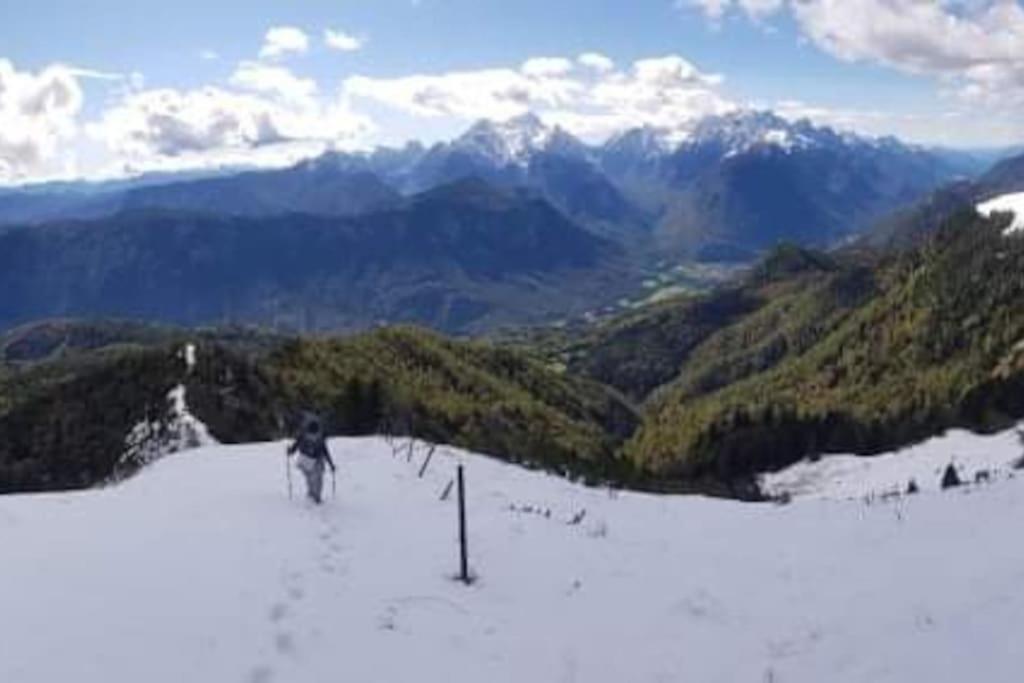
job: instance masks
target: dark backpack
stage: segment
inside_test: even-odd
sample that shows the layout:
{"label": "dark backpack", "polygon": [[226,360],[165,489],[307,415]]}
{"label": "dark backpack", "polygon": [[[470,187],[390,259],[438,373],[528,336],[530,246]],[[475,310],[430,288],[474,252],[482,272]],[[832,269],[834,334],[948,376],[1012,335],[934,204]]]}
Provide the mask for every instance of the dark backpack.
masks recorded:
{"label": "dark backpack", "polygon": [[298,444],[298,449],[301,454],[312,459],[322,459],[325,449],[324,437],[319,433],[313,434],[305,432],[299,437]]}

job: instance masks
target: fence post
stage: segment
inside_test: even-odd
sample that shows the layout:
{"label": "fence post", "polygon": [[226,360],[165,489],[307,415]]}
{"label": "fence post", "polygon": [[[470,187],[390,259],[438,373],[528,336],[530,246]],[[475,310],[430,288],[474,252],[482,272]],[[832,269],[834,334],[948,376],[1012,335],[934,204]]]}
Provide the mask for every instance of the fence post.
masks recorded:
{"label": "fence post", "polygon": [[465,490],[463,466],[459,464],[457,469],[458,495],[459,526],[460,546],[460,579],[463,583],[468,585],[470,581],[468,566],[465,502]]}
{"label": "fence post", "polygon": [[424,475],[428,467],[432,457],[436,449],[436,444],[431,444],[430,448],[424,461],[418,473],[418,478],[422,478]]}

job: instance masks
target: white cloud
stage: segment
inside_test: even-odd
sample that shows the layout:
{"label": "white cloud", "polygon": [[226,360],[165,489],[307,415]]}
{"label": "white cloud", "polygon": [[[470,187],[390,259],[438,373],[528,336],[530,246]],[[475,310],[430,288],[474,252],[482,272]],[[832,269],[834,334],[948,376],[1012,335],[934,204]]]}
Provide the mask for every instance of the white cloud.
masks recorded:
{"label": "white cloud", "polygon": [[792,11],[805,34],[820,48],[842,60],[875,62],[907,73],[932,76],[939,79],[942,94],[952,96],[970,106],[982,106],[992,118],[1012,112],[1024,117],[1024,8],[1014,0],[994,0],[974,2],[926,2],[908,0],[793,0]]}
{"label": "white cloud", "polygon": [[733,5],[733,0],[676,0],[675,7],[682,9],[696,7],[703,11],[710,19],[717,20],[721,19],[729,8]]}
{"label": "white cloud", "polygon": [[676,6],[680,8],[695,7],[703,11],[711,20],[719,21],[732,7],[738,7],[752,17],[761,18],[768,16],[780,9],[784,4],[785,0],[676,0]]}
{"label": "white cloud", "polygon": [[818,46],[837,57],[847,61],[869,60],[915,73],[952,74],[986,65],[1021,63],[1024,58],[1024,10],[1013,0],[996,0],[974,10],[961,9],[957,11],[941,3],[915,0],[793,0],[792,12],[807,36]]}
{"label": "white cloud", "polygon": [[314,80],[297,76],[285,67],[268,65],[260,62],[242,61],[230,78],[231,84],[241,89],[275,96],[296,105],[309,105],[317,92],[317,85]]}
{"label": "white cloud", "polygon": [[199,52],[199,57],[204,61],[217,61],[220,59],[220,55],[217,51],[210,49],[204,49]]}
{"label": "white cloud", "polygon": [[357,51],[365,47],[366,39],[338,30],[326,29],[324,33],[324,42],[326,46],[332,49],[345,52]]}
{"label": "white cloud", "polygon": [[268,30],[265,36],[264,43],[259,53],[261,58],[275,59],[290,54],[301,54],[307,52],[309,48],[309,38],[306,33],[297,27],[287,26],[278,26]]}
{"label": "white cloud", "polygon": [[311,100],[285,102],[278,98],[230,91],[213,86],[194,90],[156,89],[130,95],[115,107],[106,111],[100,120],[90,126],[89,131],[94,138],[102,140],[117,157],[140,166],[166,158],[214,156],[292,143],[314,142],[342,146],[357,144],[371,129],[370,121],[353,113],[341,101],[321,105]]}
{"label": "white cloud", "polygon": [[587,59],[537,58],[528,60],[518,69],[500,68],[387,78],[351,77],[344,82],[343,93],[356,100],[365,99],[422,117],[453,117],[465,120],[484,118],[502,120],[531,110],[587,139],[598,139],[629,127],[647,124],[677,130],[685,128],[700,116],[731,110],[735,106],[717,91],[722,77],[702,72],[680,56],[640,60],[625,69],[617,70],[611,60],[592,53]]}
{"label": "white cloud", "polygon": [[805,37],[816,46],[842,61],[876,63],[909,74],[934,77],[939,80],[941,93],[969,102],[1004,111],[1024,109],[1024,7],[1016,0],[677,0],[677,5],[698,6],[715,21],[734,6],[759,19],[787,7]]}
{"label": "white cloud", "polygon": [[615,64],[613,60],[602,54],[595,52],[588,52],[580,55],[577,59],[578,63],[589,68],[599,72],[604,73],[611,71],[615,68]]}
{"label": "white cloud", "polygon": [[539,78],[563,76],[572,71],[574,66],[570,60],[559,57],[537,57],[526,60],[521,67],[521,72],[526,75]]}
{"label": "white cloud", "polygon": [[[18,71],[10,61],[0,59],[0,180],[12,180],[49,170],[54,163],[60,164],[61,144],[75,136],[77,129],[77,118],[82,107],[83,95],[73,67],[51,66],[37,73]],[[76,70],[83,75],[85,70]]]}

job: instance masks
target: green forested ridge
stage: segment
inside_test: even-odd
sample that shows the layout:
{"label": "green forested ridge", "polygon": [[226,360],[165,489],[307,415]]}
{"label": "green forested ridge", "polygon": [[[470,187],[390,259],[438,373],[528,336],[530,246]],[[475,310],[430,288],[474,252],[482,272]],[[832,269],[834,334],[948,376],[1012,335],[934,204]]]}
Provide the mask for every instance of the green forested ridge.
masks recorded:
{"label": "green forested ridge", "polygon": [[[954,217],[922,249],[892,257],[865,273],[855,267],[838,280],[834,274],[789,296],[780,298],[750,317],[717,333],[687,357],[676,379],[650,401],[641,427],[625,448],[630,458],[645,468],[674,476],[711,475],[726,479],[787,464],[808,454],[841,451],[869,453],[908,443],[955,424],[981,430],[999,427],[1024,414],[1024,402],[1019,395],[1024,344],[1024,239],[1002,236],[1005,221],[986,221],[966,211]],[[749,369],[749,362],[734,361],[732,382],[705,382],[708,367],[727,372],[731,353],[749,354],[780,334],[783,339],[775,363],[754,372],[735,372],[735,368]],[[789,314],[747,336],[759,317],[778,306],[795,307],[804,314]],[[801,319],[811,326],[788,338],[785,329]],[[745,342],[729,346],[727,341],[738,337]]]}
{"label": "green forested ridge", "polygon": [[132,346],[113,333],[109,345],[14,366],[8,362],[0,375],[0,491],[70,488],[90,485],[111,476],[125,447],[125,438],[134,425],[166,412],[168,391],[180,382],[186,385],[189,408],[208,425],[214,436],[227,443],[276,438],[289,434],[295,416],[303,409],[320,410],[335,434],[368,434],[382,431],[414,435],[577,476],[621,480],[630,475],[630,466],[615,457],[620,445],[635,427],[638,418],[626,401],[592,381],[562,376],[518,352],[481,343],[457,342],[414,328],[395,328],[343,338],[277,340],[274,344],[253,344],[250,335],[205,333],[192,336],[198,347],[198,366],[188,372],[180,351],[185,340],[174,333],[152,346]]}
{"label": "green forested ridge", "polygon": [[779,246],[741,281],[711,293],[670,300],[634,312],[597,328],[566,345],[569,370],[611,385],[636,400],[646,400],[655,389],[677,380],[686,366],[684,381],[697,387],[709,384],[719,386],[758,370],[767,368],[792,349],[809,345],[834,316],[863,300],[873,288],[871,267],[854,258],[838,259],[790,245]]}
{"label": "green forested ridge", "polygon": [[279,379],[287,404],[312,406],[327,416],[339,433],[370,433],[376,425],[398,434],[409,433],[522,462],[572,472],[610,475],[622,464],[615,460],[616,447],[634,430],[637,417],[626,402],[594,382],[558,374],[520,353],[483,343],[454,341],[417,328],[391,328],[352,337],[315,340],[297,340],[272,356],[267,365]]}

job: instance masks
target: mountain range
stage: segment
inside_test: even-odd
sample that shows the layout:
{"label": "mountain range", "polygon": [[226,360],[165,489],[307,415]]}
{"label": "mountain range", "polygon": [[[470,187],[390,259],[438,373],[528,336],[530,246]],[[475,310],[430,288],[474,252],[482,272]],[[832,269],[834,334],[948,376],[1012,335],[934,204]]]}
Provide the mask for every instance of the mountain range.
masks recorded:
{"label": "mountain range", "polygon": [[622,288],[616,264],[622,249],[574,224],[546,202],[519,190],[499,189],[473,178],[433,189],[371,213],[347,217],[289,214],[257,217],[150,208],[127,210],[106,218],[57,222],[0,232],[0,328],[43,317],[106,315],[188,324],[251,322],[286,329],[309,330],[365,328],[383,322],[413,322],[441,329],[465,331],[588,310],[593,286],[612,294]]}
{"label": "mountain range", "polygon": [[678,249],[726,239],[749,251],[773,245],[779,236],[825,245],[864,226],[869,219],[916,198],[950,180],[975,175],[983,164],[977,157],[906,145],[893,138],[866,138],[801,121],[791,122],[769,112],[740,111],[702,119],[685,137],[648,127],[628,130],[597,146],[586,144],[560,127],[548,126],[531,113],[504,122],[480,121],[456,139],[426,147],[416,142],[399,149],[381,148],[369,153],[330,152],[285,169],[227,172],[211,177],[144,176],[137,181],[110,182],[94,186],[75,184],[0,191],[0,223],[32,223],[59,217],[93,217],[133,208],[179,209],[250,216],[298,213],[353,216],[466,177],[477,177],[497,186],[533,189],[576,221],[613,232],[643,227],[660,234],[665,247]]}
{"label": "mountain range", "polygon": [[70,184],[0,191],[0,277],[9,295],[0,305],[0,327],[49,316],[99,314],[143,317],[174,323],[253,322],[297,329],[353,329],[384,322],[416,322],[452,332],[478,332],[502,326],[558,320],[644,298],[643,285],[688,262],[749,262],[781,241],[826,248],[852,239],[895,209],[909,205],[952,182],[970,182],[980,163],[975,157],[839,132],[804,121],[790,122],[769,112],[742,111],[702,120],[682,137],[647,127],[628,131],[592,146],[530,114],[502,122],[480,121],[453,141],[360,153],[331,152],[284,169],[235,171],[211,175],[159,176],[95,185]]}

